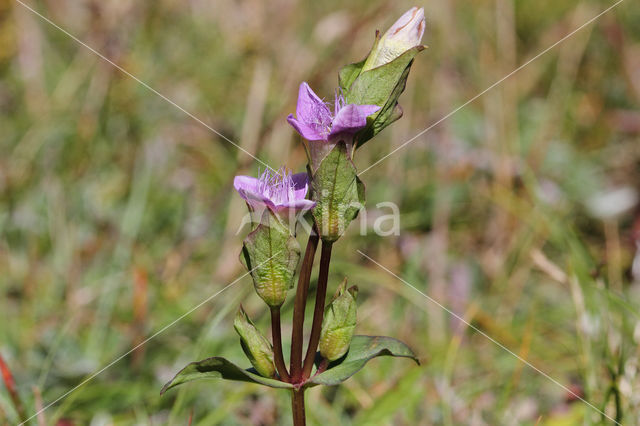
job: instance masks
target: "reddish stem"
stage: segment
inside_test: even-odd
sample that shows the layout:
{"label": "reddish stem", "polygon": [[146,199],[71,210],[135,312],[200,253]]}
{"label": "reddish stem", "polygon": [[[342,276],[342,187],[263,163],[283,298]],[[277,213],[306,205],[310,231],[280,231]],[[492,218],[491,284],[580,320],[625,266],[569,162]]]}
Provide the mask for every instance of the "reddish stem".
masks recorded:
{"label": "reddish stem", "polygon": [[315,254],[319,238],[314,228],[310,233],[306,248],[305,254],[301,268],[296,292],[293,315],[290,368],[292,381],[294,383],[300,383],[302,380],[302,360],[303,338],[304,316],[309,285]]}
{"label": "reddish stem", "polygon": [[319,342],[324,311],[327,288],[329,267],[331,258],[332,242],[322,242],[320,265],[313,320],[311,333],[304,362],[302,375],[303,380],[309,378],[313,367],[316,352]]}
{"label": "reddish stem", "polygon": [[292,402],[293,422],[294,426],[306,426],[305,410],[304,393],[304,388],[300,388],[292,391]]}
{"label": "reddish stem", "polygon": [[290,377],[285,366],[282,348],[281,330],[280,307],[271,307],[271,319],[275,366],[281,380],[286,382],[290,382]]}

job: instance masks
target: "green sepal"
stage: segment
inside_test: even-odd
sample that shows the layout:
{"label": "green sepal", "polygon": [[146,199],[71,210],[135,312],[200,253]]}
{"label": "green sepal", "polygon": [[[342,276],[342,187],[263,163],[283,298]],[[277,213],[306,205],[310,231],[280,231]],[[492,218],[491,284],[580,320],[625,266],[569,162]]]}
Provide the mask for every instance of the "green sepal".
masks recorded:
{"label": "green sepal", "polygon": [[355,374],[363,368],[367,362],[374,358],[384,356],[402,357],[412,359],[419,365],[419,360],[408,346],[399,340],[389,337],[355,335],[353,338],[348,352],[345,357],[329,364],[327,370],[310,378],[304,387],[311,387],[319,385],[327,385],[331,386],[340,384]]}
{"label": "green sepal", "polygon": [[365,189],[363,183],[357,176],[356,169],[351,159],[345,142],[340,140],[331,150],[321,162],[312,178],[313,200],[317,202],[312,212],[321,237],[324,241],[332,242],[338,239],[344,232],[351,221],[356,218],[365,201],[364,196]]}
{"label": "green sepal", "polygon": [[284,303],[288,290],[293,287],[295,271],[300,257],[300,247],[298,242],[291,234],[288,227],[284,224],[280,220],[271,210],[267,209],[264,213],[261,223],[245,238],[242,251],[239,259],[251,274],[257,294],[270,306],[275,307],[280,306]]}
{"label": "green sepal", "polygon": [[362,71],[365,61],[349,65],[341,70],[339,78],[347,103],[363,105],[377,105],[381,107],[379,111],[367,119],[367,126],[355,135],[354,147],[359,147],[372,138],[390,124],[402,116],[402,110],[398,104],[398,99],[405,88],[407,78],[414,58],[420,51],[424,50],[424,46],[420,45],[410,49],[390,62],[369,70]]}
{"label": "green sepal", "polygon": [[273,348],[269,340],[264,337],[255,326],[244,310],[241,305],[234,320],[234,328],[240,337],[243,351],[255,369],[261,376],[271,378],[275,377],[276,371],[273,359],[274,359]]}
{"label": "green sepal", "polygon": [[194,362],[189,364],[176,374],[174,378],[164,385],[160,393],[161,395],[168,390],[172,388],[191,381],[202,379],[211,379],[211,378],[255,383],[260,384],[274,388],[289,389],[294,388],[291,384],[274,379],[263,377],[258,374],[252,369],[242,369],[233,363],[222,357],[213,357]]}
{"label": "green sepal", "polygon": [[319,345],[319,351],[322,356],[330,361],[334,361],[340,358],[348,351],[356,325],[357,317],[357,310],[356,299],[358,291],[358,287],[354,286],[347,289],[347,280],[346,278],[339,287],[332,301],[327,307],[324,314]]}
{"label": "green sepal", "polygon": [[361,61],[356,63],[349,64],[343,67],[339,72],[338,79],[338,83],[341,90],[345,93],[347,92],[349,88],[360,74],[363,68],[366,61],[366,58]]}
{"label": "green sepal", "polygon": [[344,93],[346,93],[355,80],[359,75],[364,67],[372,52],[376,49],[379,42],[381,38],[380,32],[376,31],[374,43],[370,51],[364,59],[358,62],[349,64],[345,66],[339,71],[338,80],[339,86]]}

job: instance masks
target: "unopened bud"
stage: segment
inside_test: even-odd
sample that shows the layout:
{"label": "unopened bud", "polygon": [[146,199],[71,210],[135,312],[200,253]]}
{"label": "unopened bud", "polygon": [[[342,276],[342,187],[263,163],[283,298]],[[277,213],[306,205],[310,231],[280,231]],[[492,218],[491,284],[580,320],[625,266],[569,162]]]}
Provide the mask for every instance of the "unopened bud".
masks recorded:
{"label": "unopened bud", "polygon": [[347,227],[357,216],[364,204],[365,190],[364,185],[357,175],[357,171],[351,159],[346,144],[342,141],[335,145],[322,161],[314,174],[312,183],[316,205],[312,211],[321,238],[326,242],[334,242],[343,235]]}
{"label": "unopened bud", "polygon": [[333,361],[340,358],[348,351],[355,328],[356,324],[356,300],[358,289],[355,285],[347,290],[347,280],[345,279],[338,289],[332,301],[325,311],[322,328],[319,346],[319,350],[322,356],[330,361]]}
{"label": "unopened bud", "polygon": [[241,345],[246,355],[257,372],[264,377],[274,377],[276,372],[273,359],[274,358],[272,345],[257,329],[242,307],[241,305],[234,320],[234,328],[239,335],[241,340]]}
{"label": "unopened bud", "polygon": [[290,234],[290,230],[280,222],[276,215],[267,209],[263,214],[262,223],[245,238],[242,251],[239,259],[251,274],[257,294],[271,307],[277,307],[282,305],[286,298],[288,290],[293,287],[293,281],[300,254],[300,248],[296,239]]}
{"label": "unopened bud", "polygon": [[390,62],[401,55],[408,50],[419,45],[423,36],[425,28],[424,8],[412,7],[395,22],[384,34],[371,52],[363,68],[363,72]]}

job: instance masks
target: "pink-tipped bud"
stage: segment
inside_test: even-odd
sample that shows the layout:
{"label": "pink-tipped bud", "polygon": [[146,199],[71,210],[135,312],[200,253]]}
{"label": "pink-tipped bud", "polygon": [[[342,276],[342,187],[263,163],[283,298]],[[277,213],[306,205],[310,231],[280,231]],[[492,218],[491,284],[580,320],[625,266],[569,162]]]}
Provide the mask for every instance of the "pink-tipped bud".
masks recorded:
{"label": "pink-tipped bud", "polygon": [[370,54],[363,69],[365,71],[385,64],[390,62],[408,50],[419,45],[420,45],[425,29],[425,25],[424,8],[413,7],[405,13],[386,31]]}

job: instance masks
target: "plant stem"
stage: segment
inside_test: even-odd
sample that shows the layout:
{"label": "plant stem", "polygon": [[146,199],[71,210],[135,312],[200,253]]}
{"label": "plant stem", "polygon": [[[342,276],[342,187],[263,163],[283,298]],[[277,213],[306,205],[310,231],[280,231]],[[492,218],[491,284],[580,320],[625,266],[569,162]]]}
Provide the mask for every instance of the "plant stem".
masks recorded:
{"label": "plant stem", "polygon": [[304,389],[300,388],[292,391],[292,404],[293,422],[294,426],[305,426],[306,424],[305,412]]}
{"label": "plant stem", "polygon": [[292,383],[300,383],[302,380],[302,357],[304,316],[309,285],[316,250],[319,238],[314,228],[310,233],[306,248],[305,254],[301,268],[296,292],[293,315],[291,350],[291,358],[290,367]]}
{"label": "plant stem", "polygon": [[281,329],[280,310],[280,306],[276,307],[271,307],[271,319],[272,333],[274,352],[274,358],[276,369],[282,381],[290,382],[290,377],[287,371],[284,361],[282,349]]}
{"label": "plant stem", "polygon": [[322,245],[316,297],[311,333],[304,362],[302,375],[304,380],[309,378],[312,370],[316,352],[319,342],[324,311],[327,288],[328,276],[332,247],[333,242],[327,242],[323,241]]}

